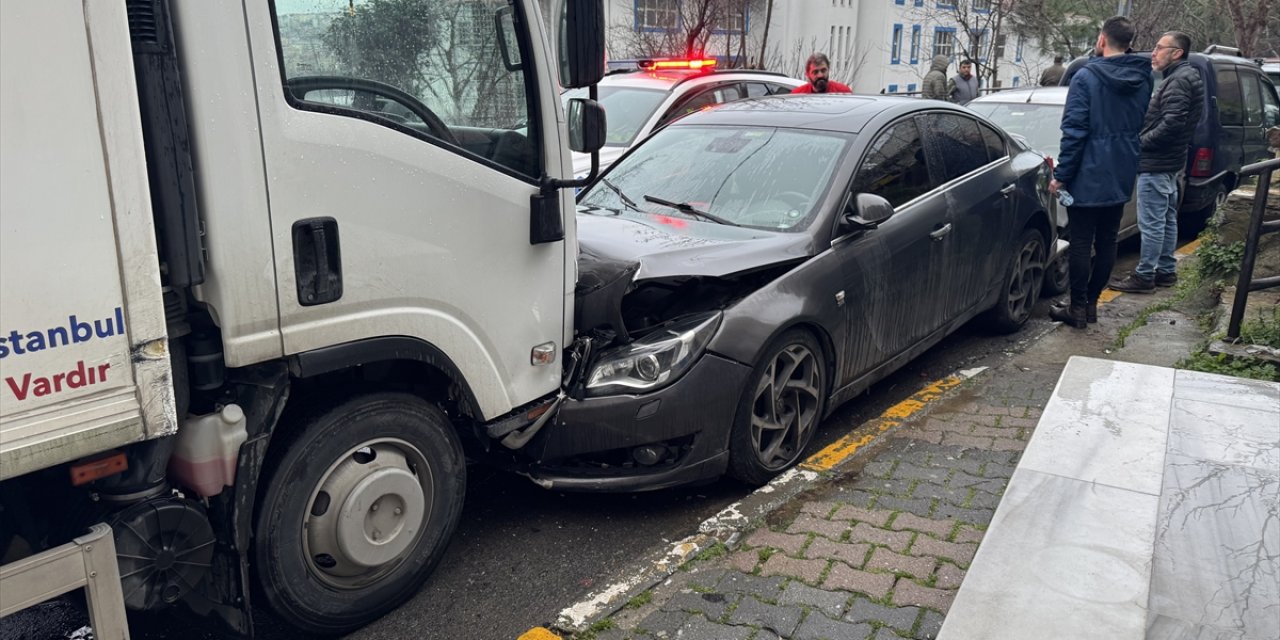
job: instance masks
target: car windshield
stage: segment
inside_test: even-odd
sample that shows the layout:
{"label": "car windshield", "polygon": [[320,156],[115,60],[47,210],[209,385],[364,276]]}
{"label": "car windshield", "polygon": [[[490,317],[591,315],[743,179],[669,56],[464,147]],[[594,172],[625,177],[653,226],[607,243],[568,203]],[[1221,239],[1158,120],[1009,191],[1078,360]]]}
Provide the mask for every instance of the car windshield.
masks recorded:
{"label": "car windshield", "polygon": [[1051,156],[1056,160],[1058,156],[1061,137],[1061,122],[1063,111],[1063,105],[1053,105],[1018,103],[975,102],[968,105],[970,109],[986,117],[1009,133],[1020,136],[1025,139],[1030,147],[1041,153]]}
{"label": "car windshield", "polygon": [[580,204],[614,210],[635,209],[661,215],[692,215],[702,212],[725,223],[772,230],[798,231],[807,227],[816,216],[817,208],[848,145],[847,139],[837,134],[759,127],[676,126],[661,130],[617,164],[581,198]]}
{"label": "car windshield", "polygon": [[[607,121],[606,146],[630,146],[640,130],[669,93],[663,90],[613,86],[598,86],[599,101],[607,113]],[[569,98],[589,98],[588,90],[584,88],[567,90],[561,94],[562,102],[567,106]]]}

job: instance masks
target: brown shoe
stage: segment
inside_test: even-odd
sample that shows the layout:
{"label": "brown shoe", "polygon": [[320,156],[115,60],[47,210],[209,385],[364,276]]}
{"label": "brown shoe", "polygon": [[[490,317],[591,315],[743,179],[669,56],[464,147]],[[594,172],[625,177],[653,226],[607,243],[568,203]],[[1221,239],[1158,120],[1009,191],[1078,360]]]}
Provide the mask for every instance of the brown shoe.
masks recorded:
{"label": "brown shoe", "polygon": [[1069,306],[1055,306],[1050,308],[1049,317],[1053,320],[1065,323],[1077,329],[1083,329],[1087,327],[1086,306],[1073,304]]}

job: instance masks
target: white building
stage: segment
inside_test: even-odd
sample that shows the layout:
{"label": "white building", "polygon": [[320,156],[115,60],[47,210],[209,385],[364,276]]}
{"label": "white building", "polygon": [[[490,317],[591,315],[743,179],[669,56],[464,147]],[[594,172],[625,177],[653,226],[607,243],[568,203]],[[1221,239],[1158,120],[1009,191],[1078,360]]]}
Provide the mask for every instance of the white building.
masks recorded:
{"label": "white building", "polygon": [[[978,62],[985,87],[993,75],[999,87],[1035,85],[1042,70],[1052,64],[1052,54],[1042,54],[1034,43],[1000,27],[1001,15],[992,9],[995,0],[921,0],[775,0],[763,67],[803,78],[804,62],[812,51],[824,51],[832,61],[832,77],[850,85],[856,93],[917,92],[935,54],[942,53],[952,58],[947,77],[957,74],[956,62],[970,56]],[[606,20],[610,58],[616,60],[659,55],[682,56],[685,17],[689,7],[707,0],[606,0]],[[705,43],[704,54],[728,61],[744,54],[748,64],[757,64],[765,31],[767,0],[720,0],[728,9],[723,28],[719,23]],[[1005,33],[994,41],[992,33]]]}

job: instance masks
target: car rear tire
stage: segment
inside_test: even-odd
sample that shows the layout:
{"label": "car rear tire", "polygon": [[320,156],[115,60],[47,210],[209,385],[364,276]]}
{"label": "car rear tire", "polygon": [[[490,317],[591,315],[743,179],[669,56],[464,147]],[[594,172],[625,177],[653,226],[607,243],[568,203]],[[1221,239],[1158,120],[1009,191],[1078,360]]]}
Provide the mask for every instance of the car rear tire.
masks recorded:
{"label": "car rear tire", "polygon": [[255,569],[259,587],[273,610],[286,622],[309,634],[329,636],[350,632],[394,609],[413,595],[438,563],[458,522],[465,490],[465,464],[462,449],[452,426],[438,408],[409,394],[384,393],[357,397],[306,420],[276,443],[265,467],[255,526]]}
{"label": "car rear tire", "polygon": [[826,363],[821,346],[810,332],[800,329],[791,329],[777,338],[763,352],[750,377],[739,404],[730,436],[730,455],[728,473],[733,478],[752,485],[762,485],[797,462],[811,440],[825,410],[827,376]]}
{"label": "car rear tire", "polygon": [[999,299],[987,316],[988,324],[996,331],[1003,333],[1016,332],[1025,324],[1039,298],[1044,279],[1046,250],[1043,236],[1036,229],[1026,229],[1019,238],[1003,279],[1003,285]]}

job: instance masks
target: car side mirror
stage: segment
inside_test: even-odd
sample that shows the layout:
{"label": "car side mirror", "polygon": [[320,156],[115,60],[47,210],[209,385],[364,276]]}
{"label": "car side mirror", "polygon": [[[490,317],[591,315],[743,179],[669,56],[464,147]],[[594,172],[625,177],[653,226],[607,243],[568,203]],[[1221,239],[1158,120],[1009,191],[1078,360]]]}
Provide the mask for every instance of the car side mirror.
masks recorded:
{"label": "car side mirror", "polygon": [[856,228],[867,229],[874,228],[890,218],[894,212],[892,205],[883,197],[868,193],[859,193],[846,203],[846,209],[843,219],[845,223]]}
{"label": "car side mirror", "polygon": [[566,88],[583,88],[596,84],[603,78],[605,71],[605,24],[602,0],[564,0],[561,10],[558,46],[561,84]]}
{"label": "car side mirror", "polygon": [[568,117],[569,148],[573,151],[581,153],[592,153],[603,147],[606,137],[607,126],[604,108],[596,101],[583,98],[574,98],[569,100],[567,119]]}

